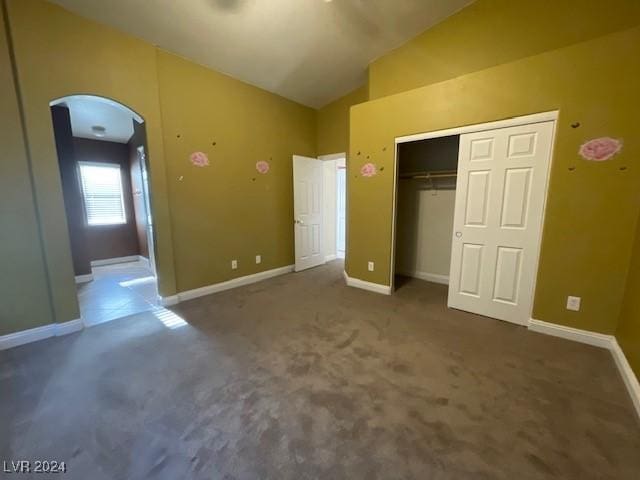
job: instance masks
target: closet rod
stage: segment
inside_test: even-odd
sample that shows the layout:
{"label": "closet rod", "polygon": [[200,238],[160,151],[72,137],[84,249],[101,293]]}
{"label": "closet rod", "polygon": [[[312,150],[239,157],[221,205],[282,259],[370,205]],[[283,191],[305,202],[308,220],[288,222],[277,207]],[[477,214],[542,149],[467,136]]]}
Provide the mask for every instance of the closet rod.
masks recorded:
{"label": "closet rod", "polygon": [[401,179],[423,179],[444,178],[448,178],[457,177],[457,171],[435,171],[433,172],[419,172],[399,175]]}

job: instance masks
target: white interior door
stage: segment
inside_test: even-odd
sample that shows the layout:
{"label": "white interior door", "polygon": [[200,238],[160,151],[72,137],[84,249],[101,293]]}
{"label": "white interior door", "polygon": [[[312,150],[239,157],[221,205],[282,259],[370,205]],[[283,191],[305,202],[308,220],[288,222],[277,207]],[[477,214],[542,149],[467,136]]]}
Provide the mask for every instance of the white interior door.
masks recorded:
{"label": "white interior door", "polygon": [[325,263],[323,244],[323,162],[317,159],[299,156],[293,156],[294,206],[295,254],[295,270],[299,271]]}
{"label": "white interior door", "polygon": [[519,324],[528,324],[533,298],[533,289],[536,273],[547,179],[551,155],[554,122],[540,123],[461,135],[454,220],[454,228],[448,306],[455,308]]}

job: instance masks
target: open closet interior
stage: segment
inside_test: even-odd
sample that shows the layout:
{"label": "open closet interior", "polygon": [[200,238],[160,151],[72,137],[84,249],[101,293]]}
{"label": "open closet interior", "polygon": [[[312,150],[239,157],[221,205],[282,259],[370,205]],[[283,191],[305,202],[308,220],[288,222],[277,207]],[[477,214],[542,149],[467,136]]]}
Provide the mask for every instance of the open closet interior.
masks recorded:
{"label": "open closet interior", "polygon": [[448,284],[451,256],[459,146],[459,135],[402,143],[398,144],[397,159],[398,164],[395,251],[395,276],[414,277],[433,282]]}

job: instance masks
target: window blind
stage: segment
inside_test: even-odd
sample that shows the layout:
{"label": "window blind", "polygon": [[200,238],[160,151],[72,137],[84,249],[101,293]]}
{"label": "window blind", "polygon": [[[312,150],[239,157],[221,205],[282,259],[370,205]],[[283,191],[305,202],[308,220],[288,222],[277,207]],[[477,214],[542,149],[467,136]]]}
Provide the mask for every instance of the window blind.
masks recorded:
{"label": "window blind", "polygon": [[116,165],[84,162],[79,163],[81,181],[86,217],[88,225],[113,225],[126,223],[126,218],[123,195],[121,172],[120,166]]}

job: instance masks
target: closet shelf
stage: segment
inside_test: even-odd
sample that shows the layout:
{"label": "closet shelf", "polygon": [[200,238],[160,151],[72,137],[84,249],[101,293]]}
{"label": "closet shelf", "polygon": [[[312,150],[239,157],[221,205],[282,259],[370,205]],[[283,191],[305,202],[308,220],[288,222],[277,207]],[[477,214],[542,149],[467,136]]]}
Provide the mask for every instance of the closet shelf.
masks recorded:
{"label": "closet shelf", "polygon": [[442,170],[438,171],[417,172],[409,173],[405,173],[400,175],[400,179],[430,180],[440,178],[450,178],[457,177],[457,171],[449,170]]}

